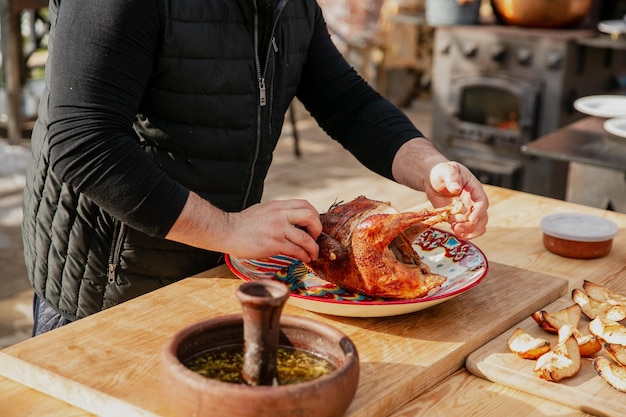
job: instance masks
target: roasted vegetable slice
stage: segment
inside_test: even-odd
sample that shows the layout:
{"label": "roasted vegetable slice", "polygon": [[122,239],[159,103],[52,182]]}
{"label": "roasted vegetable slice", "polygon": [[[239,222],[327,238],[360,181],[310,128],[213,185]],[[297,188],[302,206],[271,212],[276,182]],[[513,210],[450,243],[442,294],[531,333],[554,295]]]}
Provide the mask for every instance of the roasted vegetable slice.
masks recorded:
{"label": "roasted vegetable slice", "polygon": [[547,322],[550,327],[557,329],[557,333],[560,328],[565,325],[569,326],[574,332],[577,328],[580,321],[582,315],[580,306],[577,304],[573,304],[566,308],[550,313],[545,312],[545,310],[542,314],[543,320]]}
{"label": "roasted vegetable slice", "polygon": [[601,302],[606,302],[613,305],[626,305],[626,297],[622,295],[612,291],[605,287],[601,285],[585,280],[583,283],[583,288],[589,297],[593,298]]}
{"label": "roasted vegetable slice", "polygon": [[574,336],[576,339],[579,346],[580,353],[582,357],[589,357],[601,351],[603,346],[601,342],[595,335],[587,334],[583,335],[578,332],[574,332]]}
{"label": "roasted vegetable slice", "polygon": [[622,305],[613,305],[606,301],[600,301],[591,297],[582,289],[577,288],[572,291],[572,298],[580,307],[583,314],[593,321],[598,315],[615,321],[620,321],[626,319],[626,306]]}
{"label": "roasted vegetable slice", "polygon": [[520,328],[516,328],[507,342],[509,350],[524,359],[536,359],[550,350],[550,345],[548,341],[542,338],[536,338]]}
{"label": "roasted vegetable slice", "polygon": [[546,322],[543,316],[544,311],[542,309],[541,311],[537,311],[532,314],[531,316],[536,323],[540,327],[547,332],[556,334],[559,330],[555,328],[550,325],[550,324]]}
{"label": "roasted vegetable slice", "polygon": [[626,346],[618,344],[610,343],[605,343],[604,346],[605,349],[609,354],[618,364],[622,366],[626,366]]}
{"label": "roasted vegetable slice", "polygon": [[573,304],[566,308],[550,313],[543,310],[533,313],[532,317],[539,326],[549,333],[557,334],[559,330],[563,325],[567,325],[572,329],[576,329],[580,320],[582,315],[580,306],[577,304]]}
{"label": "roasted vegetable slice", "polygon": [[559,328],[559,342],[551,351],[539,357],[534,368],[534,372],[542,379],[555,382],[571,377],[577,374],[581,367],[581,357],[578,343],[572,333],[572,329],[566,325]]}
{"label": "roasted vegetable slice", "polygon": [[620,323],[600,317],[597,317],[589,323],[589,329],[590,333],[607,343],[626,345],[626,327]]}
{"label": "roasted vegetable slice", "polygon": [[619,365],[607,358],[602,356],[599,356],[593,360],[593,366],[597,374],[611,386],[620,391],[626,393],[626,368]]}

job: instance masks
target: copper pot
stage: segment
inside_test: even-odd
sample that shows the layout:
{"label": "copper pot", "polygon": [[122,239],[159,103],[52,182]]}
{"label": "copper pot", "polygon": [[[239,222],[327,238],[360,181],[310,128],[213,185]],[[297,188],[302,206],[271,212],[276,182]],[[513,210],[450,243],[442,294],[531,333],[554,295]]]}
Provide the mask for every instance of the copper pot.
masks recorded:
{"label": "copper pot", "polygon": [[499,19],[508,24],[528,27],[547,28],[552,28],[571,27],[577,25],[589,13],[594,0],[490,0],[494,13]]}

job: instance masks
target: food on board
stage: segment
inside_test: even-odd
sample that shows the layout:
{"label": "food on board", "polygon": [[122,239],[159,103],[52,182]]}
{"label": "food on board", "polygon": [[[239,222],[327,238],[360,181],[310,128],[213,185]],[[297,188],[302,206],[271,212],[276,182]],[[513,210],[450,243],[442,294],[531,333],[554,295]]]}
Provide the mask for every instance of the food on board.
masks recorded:
{"label": "food on board", "polygon": [[619,391],[626,393],[626,367],[619,365],[607,358],[600,356],[593,360],[593,366],[598,375],[611,386]]}
{"label": "food on board", "polygon": [[626,317],[626,305],[613,305],[606,301],[600,301],[588,295],[583,289],[575,288],[572,292],[572,298],[581,308],[583,314],[592,320],[599,316],[601,316],[611,320],[618,321],[624,320]]}
{"label": "food on board", "polygon": [[522,358],[527,359],[536,359],[549,351],[550,351],[550,343],[545,339],[532,336],[521,328],[517,328],[508,340],[507,344],[510,350]]}
{"label": "food on board", "polygon": [[425,297],[442,286],[446,282],[446,277],[431,272],[428,266],[422,262],[419,255],[412,246],[415,237],[437,223],[448,221],[451,216],[462,212],[466,209],[458,199],[448,206],[437,209],[401,213],[389,203],[370,199],[360,196],[350,202],[334,204],[326,213],[321,215],[323,231],[318,240],[320,250],[318,259],[307,263],[307,267],[320,278],[352,291],[375,297],[406,299]]}
{"label": "food on board", "polygon": [[584,357],[590,357],[602,350],[602,343],[599,338],[594,335],[588,334],[581,334],[578,332],[573,334],[578,343],[581,356]]}
{"label": "food on board", "polygon": [[591,333],[607,343],[626,345],[626,327],[618,322],[601,317],[597,317],[589,323],[589,331]]}
{"label": "food on board", "polygon": [[[615,389],[626,393],[626,326],[620,322],[626,319],[626,297],[601,285],[585,280],[582,287],[574,289],[571,294],[574,304],[560,310],[552,312],[541,310],[532,314],[531,318],[548,334],[558,333],[558,341],[555,346],[538,355],[538,348],[546,349],[544,344],[537,342],[544,339],[525,332],[521,327],[514,330],[507,343],[510,351],[520,357],[530,359],[536,359],[534,371],[540,378],[555,382],[576,375],[583,364],[581,357],[594,358],[590,362],[598,376]],[[587,325],[580,323],[584,316]],[[524,344],[524,339],[529,341]],[[536,344],[531,343],[534,339]]]}
{"label": "food on board", "polygon": [[626,306],[626,296],[616,293],[605,287],[587,280],[583,281],[583,290],[587,293],[589,297],[608,304],[618,306]]}
{"label": "food on board", "polygon": [[620,365],[622,366],[626,366],[626,346],[624,345],[612,343],[605,343],[604,346],[605,349],[612,359]]}
{"label": "food on board", "polygon": [[559,340],[556,346],[551,350],[538,358],[535,367],[533,371],[542,379],[555,382],[571,377],[577,374],[581,367],[581,358],[578,343],[572,333],[573,329],[567,325],[563,325],[559,330]]}
{"label": "food on board", "polygon": [[538,324],[541,327],[549,333],[557,334],[561,326],[568,325],[573,329],[577,329],[578,324],[581,318],[581,309],[578,304],[574,304],[559,311],[549,313],[543,310],[533,313],[532,317]]}
{"label": "food on board", "polygon": [[540,327],[548,333],[557,334],[563,326],[569,326],[572,330],[572,334],[578,343],[581,356],[590,356],[598,352],[603,348],[598,338],[593,335],[581,333],[578,328],[582,315],[580,306],[577,304],[573,304],[568,307],[551,313],[544,310],[535,312],[531,316]]}

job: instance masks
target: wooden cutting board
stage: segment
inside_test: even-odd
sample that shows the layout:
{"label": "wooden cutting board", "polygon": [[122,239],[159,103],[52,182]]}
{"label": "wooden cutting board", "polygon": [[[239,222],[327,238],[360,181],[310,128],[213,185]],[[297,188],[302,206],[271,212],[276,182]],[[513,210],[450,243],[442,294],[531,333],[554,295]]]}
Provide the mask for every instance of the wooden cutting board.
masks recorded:
{"label": "wooden cutting board", "polygon": [[[557,382],[548,382],[537,377],[533,372],[535,361],[521,359],[508,350],[507,341],[514,330],[519,327],[536,337],[542,337],[550,341],[551,345],[556,344],[557,335],[551,335],[542,330],[530,316],[476,351],[470,354],[466,362],[467,369],[476,376],[541,397],[598,416],[622,417],[626,415],[626,393],[622,393],[611,387],[594,372],[590,358],[583,358],[581,369],[575,377]],[[543,309],[549,312],[556,311],[574,304],[569,293]],[[626,294],[626,277],[623,273],[623,278],[620,282],[613,281],[611,289]],[[579,328],[584,334],[588,333],[587,327],[589,320],[583,316]],[[599,355],[608,356],[604,350]]]}
{"label": "wooden cutting board", "polygon": [[[168,337],[183,327],[212,316],[241,312],[234,291],[241,283],[224,268],[210,271],[201,278],[190,278],[61,328],[0,351],[0,374],[102,416],[169,416],[161,394],[159,367],[160,352]],[[566,280],[492,263],[487,277],[477,286],[455,298],[420,312],[387,318],[350,318],[318,315],[287,304],[283,313],[306,316],[329,324],[346,333],[356,344],[361,359],[361,376],[356,396],[345,416],[385,416],[433,386],[463,366],[467,355],[536,310],[562,296],[568,290]]]}
{"label": "wooden cutting board", "polygon": [[95,415],[84,410],[48,396],[4,377],[0,377],[0,416],[5,417],[24,417],[28,416],[32,417],[36,416],[55,417],[95,417]]}

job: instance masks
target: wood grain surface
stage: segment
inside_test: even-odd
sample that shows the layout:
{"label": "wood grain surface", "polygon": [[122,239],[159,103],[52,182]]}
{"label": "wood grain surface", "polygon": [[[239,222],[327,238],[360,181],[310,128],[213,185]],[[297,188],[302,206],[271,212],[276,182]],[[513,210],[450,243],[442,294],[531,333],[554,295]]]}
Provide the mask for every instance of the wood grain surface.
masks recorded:
{"label": "wood grain surface", "polygon": [[528,393],[476,377],[465,369],[461,369],[436,386],[391,415],[390,417],[450,417],[454,416],[471,417],[543,417],[550,416],[573,417],[588,417],[592,415],[579,410],[574,409],[552,401],[537,397]]}
{"label": "wood grain surface", "polygon": [[[167,338],[183,327],[209,317],[240,312],[234,293],[240,282],[223,267],[198,277],[187,279],[56,330],[0,351],[0,374],[86,410],[102,416],[170,416],[160,392],[159,354]],[[491,262],[489,274],[478,286],[455,298],[423,311],[396,317],[361,319],[318,315],[287,304],[284,313],[307,316],[330,324],[346,333],[356,344],[361,358],[361,376],[357,394],[346,416],[387,416],[464,366],[466,356],[536,310],[562,296],[568,287],[564,280]]]}
{"label": "wood grain surface", "polygon": [[80,408],[68,404],[58,399],[54,398],[28,387],[22,385],[16,384],[11,380],[0,377],[0,416],[5,417],[24,417],[28,416],[55,417],[89,417],[95,415]]}

